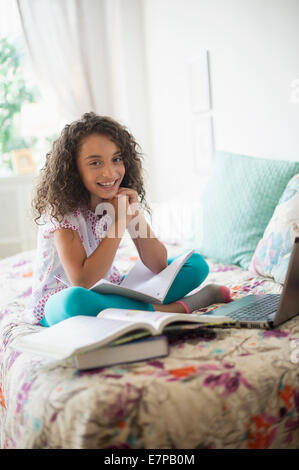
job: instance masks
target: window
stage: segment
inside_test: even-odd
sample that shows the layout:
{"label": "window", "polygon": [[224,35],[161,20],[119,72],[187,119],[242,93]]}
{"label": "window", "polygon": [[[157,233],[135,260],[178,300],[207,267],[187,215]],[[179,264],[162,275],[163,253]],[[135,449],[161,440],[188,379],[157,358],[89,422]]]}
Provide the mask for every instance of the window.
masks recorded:
{"label": "window", "polygon": [[41,94],[33,73],[28,55],[16,4],[13,0],[0,0],[0,176],[9,175],[15,173],[31,173],[38,170],[43,166],[46,154],[50,149],[52,141],[57,137],[65,123],[62,117],[58,115],[54,107]]}

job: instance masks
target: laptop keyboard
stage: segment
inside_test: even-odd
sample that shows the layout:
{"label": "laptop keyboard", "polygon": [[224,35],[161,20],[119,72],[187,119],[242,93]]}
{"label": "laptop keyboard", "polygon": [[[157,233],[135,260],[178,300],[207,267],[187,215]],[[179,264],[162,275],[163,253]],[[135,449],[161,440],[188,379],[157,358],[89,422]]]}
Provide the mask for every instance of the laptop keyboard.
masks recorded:
{"label": "laptop keyboard", "polygon": [[235,320],[245,320],[256,321],[260,320],[267,319],[268,315],[271,314],[277,310],[280,299],[280,294],[272,294],[270,295],[264,295],[258,296],[254,305],[250,305],[242,307],[237,311],[229,313],[229,317]]}

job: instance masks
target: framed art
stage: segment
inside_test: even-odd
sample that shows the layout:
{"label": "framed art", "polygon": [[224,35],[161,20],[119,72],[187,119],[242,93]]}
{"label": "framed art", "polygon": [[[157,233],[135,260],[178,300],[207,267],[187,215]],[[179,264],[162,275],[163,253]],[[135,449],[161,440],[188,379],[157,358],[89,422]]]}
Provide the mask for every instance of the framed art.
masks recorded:
{"label": "framed art", "polygon": [[212,107],[211,98],[210,76],[209,55],[209,50],[202,50],[195,56],[189,59],[190,73],[190,78],[191,108],[193,113],[200,113],[209,111]]}
{"label": "framed art", "polygon": [[24,148],[26,149],[21,149],[15,150],[12,152],[12,156],[14,172],[17,174],[23,174],[34,173],[35,169],[35,164],[33,158],[32,149],[28,149]]}

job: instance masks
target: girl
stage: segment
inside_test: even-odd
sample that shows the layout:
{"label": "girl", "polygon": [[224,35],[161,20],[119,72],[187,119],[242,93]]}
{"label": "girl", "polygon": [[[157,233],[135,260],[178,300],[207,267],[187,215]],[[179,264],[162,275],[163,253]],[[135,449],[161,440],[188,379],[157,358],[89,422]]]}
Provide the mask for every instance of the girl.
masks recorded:
{"label": "girl", "polygon": [[[125,230],[129,230],[142,262],[154,273],[158,273],[173,261],[167,258],[166,248],[156,237],[143,215],[143,208],[150,214],[150,209],[146,201],[142,173],[141,155],[138,151],[139,146],[125,127],[108,117],[99,116],[91,112],[83,115],[81,119],[65,126],[59,138],[54,142],[52,150],[47,154],[45,166],[41,171],[32,206],[36,216],[35,221],[39,226],[38,245],[32,297],[29,305],[40,324],[47,327],[71,316],[82,314],[94,316],[107,307],[187,313],[210,304],[230,301],[230,290],[223,286],[209,285],[191,296],[184,297],[203,282],[208,273],[208,265],[199,254],[193,254],[180,270],[162,305],[148,304],[116,295],[104,295],[87,290],[102,277],[114,283],[120,283],[123,277],[113,262]],[[114,218],[103,212],[98,218],[97,209],[107,202],[113,210]],[[146,231],[146,236],[139,236],[132,224],[135,217]],[[73,286],[67,288],[64,282]],[[42,219],[42,224],[38,224],[38,219]]]}

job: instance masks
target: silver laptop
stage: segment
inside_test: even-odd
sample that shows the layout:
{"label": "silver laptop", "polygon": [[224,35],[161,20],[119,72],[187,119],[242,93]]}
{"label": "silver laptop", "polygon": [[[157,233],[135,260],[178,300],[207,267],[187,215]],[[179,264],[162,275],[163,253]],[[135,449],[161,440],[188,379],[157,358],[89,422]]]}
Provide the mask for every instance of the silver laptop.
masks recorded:
{"label": "silver laptop", "polygon": [[274,328],[290,319],[299,313],[299,237],[295,239],[290,258],[284,286],[281,294],[249,295],[237,300],[231,302],[214,310],[210,313],[203,315],[210,318],[212,324],[215,318],[215,323],[220,321],[220,317],[225,317],[225,322],[230,321],[237,327],[246,328],[261,328],[265,329]]}

